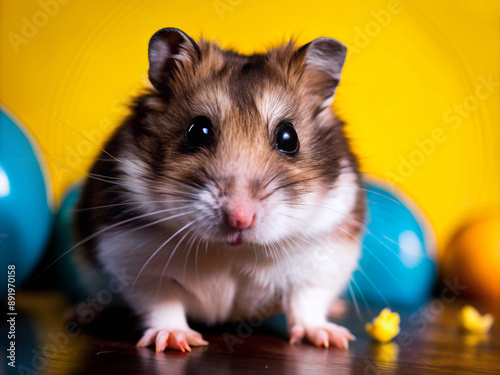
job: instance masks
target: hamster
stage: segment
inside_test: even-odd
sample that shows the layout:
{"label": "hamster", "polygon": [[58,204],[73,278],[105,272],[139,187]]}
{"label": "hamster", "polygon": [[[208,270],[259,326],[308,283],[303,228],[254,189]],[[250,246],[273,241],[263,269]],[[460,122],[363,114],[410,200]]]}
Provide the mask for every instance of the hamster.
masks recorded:
{"label": "hamster", "polygon": [[126,273],[134,279],[120,293],[144,324],[144,333],[137,346],[154,346],[159,353],[167,348],[184,351],[207,344],[200,334],[189,327],[188,320],[210,325],[259,317],[263,318],[282,312],[286,318],[291,344],[307,341],[319,347],[335,346],[346,349],[354,336],[346,329],[327,320],[328,308],[346,286],[358,263],[365,209],[363,189],[358,167],[343,130],[343,124],[331,107],[346,56],[346,46],[334,39],[321,37],[299,48],[292,41],[260,54],[242,55],[202,39],[198,43],[177,28],[164,28],[155,33],[149,43],[149,78],[153,86],[132,102],[130,115],[116,130],[93,165],[85,182],[74,218],[79,240],[77,251],[82,260],[102,274]]}

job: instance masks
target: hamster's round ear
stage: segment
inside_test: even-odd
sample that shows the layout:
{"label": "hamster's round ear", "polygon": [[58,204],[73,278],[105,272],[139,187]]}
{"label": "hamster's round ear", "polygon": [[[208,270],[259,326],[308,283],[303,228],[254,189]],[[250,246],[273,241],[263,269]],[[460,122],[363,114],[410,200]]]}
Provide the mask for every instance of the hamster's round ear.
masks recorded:
{"label": "hamster's round ear", "polygon": [[296,57],[300,59],[305,64],[304,69],[305,78],[304,81],[311,91],[321,96],[324,101],[321,106],[325,107],[331,105],[337,87],[340,81],[342,69],[344,65],[347,53],[347,47],[342,43],[334,39],[325,37],[321,37],[316,39],[300,48],[296,53]]}
{"label": "hamster's round ear", "polygon": [[175,28],[165,28],[156,32],[150,40],[148,53],[149,63],[149,78],[154,87],[160,91],[164,91],[167,87],[167,80],[176,68],[183,66],[187,67],[198,63],[201,59],[201,53],[199,48],[195,41],[182,31]]}

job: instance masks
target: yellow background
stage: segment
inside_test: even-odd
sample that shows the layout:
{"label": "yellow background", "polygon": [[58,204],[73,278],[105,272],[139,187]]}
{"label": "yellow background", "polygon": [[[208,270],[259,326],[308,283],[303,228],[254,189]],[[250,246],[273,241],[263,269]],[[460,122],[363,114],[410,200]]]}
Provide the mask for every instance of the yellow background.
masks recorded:
{"label": "yellow background", "polygon": [[[68,184],[83,176],[103,140],[127,113],[126,104],[147,82],[147,43],[153,33],[163,27],[178,27],[196,39],[201,35],[242,52],[262,51],[291,37],[296,37],[300,45],[320,36],[334,37],[348,45],[350,53],[334,105],[339,114],[348,124],[348,131],[365,172],[394,181],[418,203],[433,224],[441,247],[460,223],[476,211],[499,208],[500,174],[499,156],[500,4],[497,0],[380,0],[280,1],[258,0],[182,1],[64,0],[62,4],[54,0],[2,0],[0,6],[0,101],[28,127],[43,149],[51,175],[56,201],[60,199]],[[420,150],[418,143],[427,145],[427,155]],[[458,105],[467,108],[459,113]]]}

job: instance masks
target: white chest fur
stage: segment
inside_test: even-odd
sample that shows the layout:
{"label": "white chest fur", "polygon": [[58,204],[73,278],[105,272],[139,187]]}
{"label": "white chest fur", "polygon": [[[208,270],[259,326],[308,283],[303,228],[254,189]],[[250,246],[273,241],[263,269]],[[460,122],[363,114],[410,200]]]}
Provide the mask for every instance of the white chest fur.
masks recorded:
{"label": "white chest fur", "polygon": [[231,248],[200,245],[189,252],[179,246],[172,255],[175,245],[168,244],[158,251],[165,239],[148,228],[140,231],[107,233],[100,239],[99,248],[106,251],[99,251],[99,258],[109,272],[127,274],[135,280],[128,284],[123,294],[139,315],[146,315],[159,304],[166,300],[180,300],[188,317],[210,324],[247,318],[257,313],[271,314],[278,311],[290,292],[304,285],[320,285],[331,289],[333,298],[344,287],[357,263],[359,252],[357,244],[340,244],[328,239],[314,246],[305,242],[295,244],[294,248],[269,249],[246,247]]}

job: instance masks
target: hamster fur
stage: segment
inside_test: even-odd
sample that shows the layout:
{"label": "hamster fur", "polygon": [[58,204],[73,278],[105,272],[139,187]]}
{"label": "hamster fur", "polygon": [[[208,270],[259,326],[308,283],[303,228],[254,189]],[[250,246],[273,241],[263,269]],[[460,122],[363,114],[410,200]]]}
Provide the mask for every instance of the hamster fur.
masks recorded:
{"label": "hamster fur", "polygon": [[123,297],[144,324],[144,334],[137,346],[155,346],[158,352],[165,349],[190,350],[190,346],[207,345],[200,334],[189,328],[188,319],[208,324],[232,322],[257,316],[263,318],[281,312],[286,316],[291,344],[304,339],[317,346],[346,348],[353,337],[348,329],[327,321],[327,312],[331,303],[346,286],[358,262],[365,203],[356,160],[349,148],[341,122],[331,107],[346,55],[346,47],[335,39],[319,38],[299,48],[292,42],[273,48],[266,53],[247,56],[224,50],[205,40],[195,41],[178,29],[167,28],[158,31],[149,42],[149,77],[153,87],[133,103],[130,116],[116,130],[91,168],[76,210],[75,223],[80,242],[76,251],[84,262],[104,274],[127,274],[133,279],[122,291]]}

